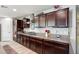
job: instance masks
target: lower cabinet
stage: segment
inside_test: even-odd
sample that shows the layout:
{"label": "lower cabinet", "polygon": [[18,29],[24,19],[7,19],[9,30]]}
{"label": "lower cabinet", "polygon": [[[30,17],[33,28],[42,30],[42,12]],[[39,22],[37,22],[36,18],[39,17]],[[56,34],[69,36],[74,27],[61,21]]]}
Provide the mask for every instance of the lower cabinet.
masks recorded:
{"label": "lower cabinet", "polygon": [[22,35],[22,45],[26,46],[26,36]]}
{"label": "lower cabinet", "polygon": [[29,36],[25,36],[25,41],[24,42],[26,47],[29,48],[30,46],[30,37]]}
{"label": "lower cabinet", "polygon": [[17,38],[16,42],[21,43],[22,36],[17,34]]}
{"label": "lower cabinet", "polygon": [[38,53],[42,54],[42,42],[43,44],[42,40],[39,39],[34,37],[30,37],[30,49]]}
{"label": "lower cabinet", "polygon": [[40,54],[44,53],[43,52],[43,48],[42,50],[43,46],[43,40],[42,39],[36,38],[36,43],[35,41],[36,47],[35,45],[36,49],[36,52]]}
{"label": "lower cabinet", "polygon": [[69,44],[59,42],[51,41],[47,41],[47,40],[34,37],[23,35],[18,35],[18,40],[15,40],[18,42],[28,48],[40,54],[68,54],[69,52]]}
{"label": "lower cabinet", "polygon": [[34,51],[37,51],[35,50],[36,48],[36,42],[35,44],[36,39],[32,37],[30,37],[30,49]]}
{"label": "lower cabinet", "polygon": [[68,49],[69,51],[68,45],[64,45],[63,43],[63,45],[60,43],[52,42],[48,41],[44,41],[43,50],[45,51],[42,53],[49,54],[68,54],[69,53]]}

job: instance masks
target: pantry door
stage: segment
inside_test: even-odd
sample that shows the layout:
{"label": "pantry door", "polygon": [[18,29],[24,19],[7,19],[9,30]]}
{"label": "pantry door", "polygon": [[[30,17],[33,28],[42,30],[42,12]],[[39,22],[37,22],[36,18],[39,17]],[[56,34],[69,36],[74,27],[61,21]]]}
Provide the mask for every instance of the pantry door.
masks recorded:
{"label": "pantry door", "polygon": [[13,23],[11,18],[3,18],[2,23],[2,40],[0,41],[12,41],[13,39]]}

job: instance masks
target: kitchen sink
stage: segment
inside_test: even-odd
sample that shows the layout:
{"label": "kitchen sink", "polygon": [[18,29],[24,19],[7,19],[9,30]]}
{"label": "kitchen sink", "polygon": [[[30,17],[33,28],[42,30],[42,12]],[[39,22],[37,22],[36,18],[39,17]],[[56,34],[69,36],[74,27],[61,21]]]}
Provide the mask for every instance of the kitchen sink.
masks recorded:
{"label": "kitchen sink", "polygon": [[36,35],[36,33],[34,32],[26,32],[27,34],[32,35]]}

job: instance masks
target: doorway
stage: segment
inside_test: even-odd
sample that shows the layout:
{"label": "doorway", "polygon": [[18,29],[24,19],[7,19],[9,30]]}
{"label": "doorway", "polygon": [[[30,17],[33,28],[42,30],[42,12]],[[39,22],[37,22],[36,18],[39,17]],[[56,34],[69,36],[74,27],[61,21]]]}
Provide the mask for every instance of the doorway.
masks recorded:
{"label": "doorway", "polygon": [[79,54],[79,6],[77,6],[77,47],[76,45],[77,49],[77,54]]}
{"label": "doorway", "polygon": [[1,23],[0,25],[0,42],[1,40]]}

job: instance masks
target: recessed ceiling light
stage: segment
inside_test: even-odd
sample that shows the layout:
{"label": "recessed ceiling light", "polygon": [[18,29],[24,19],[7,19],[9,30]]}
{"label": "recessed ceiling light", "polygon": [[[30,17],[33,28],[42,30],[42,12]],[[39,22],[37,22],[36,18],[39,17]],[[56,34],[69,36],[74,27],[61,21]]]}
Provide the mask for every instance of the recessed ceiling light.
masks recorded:
{"label": "recessed ceiling light", "polygon": [[16,9],[13,9],[13,11],[16,11]]}

